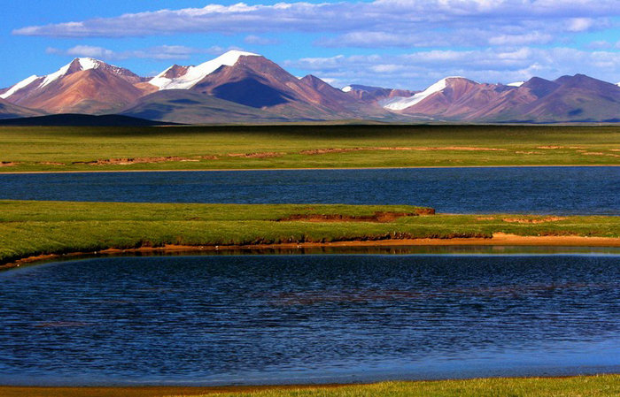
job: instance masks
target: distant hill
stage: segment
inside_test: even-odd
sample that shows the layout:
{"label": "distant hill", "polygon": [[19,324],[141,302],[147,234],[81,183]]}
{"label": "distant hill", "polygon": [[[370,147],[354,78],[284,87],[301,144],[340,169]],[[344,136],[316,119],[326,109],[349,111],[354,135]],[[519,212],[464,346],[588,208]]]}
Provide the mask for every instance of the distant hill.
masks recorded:
{"label": "distant hill", "polygon": [[45,114],[45,112],[40,111],[26,108],[9,102],[0,98],[0,119],[9,119],[23,117],[27,117],[40,116]]}
{"label": "distant hill", "polygon": [[447,77],[422,90],[404,90],[352,84],[340,90],[315,76],[296,77],[262,55],[239,51],[230,51],[216,58],[195,66],[173,65],[154,77],[141,77],[129,70],[90,58],[77,58],[54,73],[29,77],[8,88],[0,89],[0,119],[58,114],[63,116],[21,122],[25,125],[154,125],[144,121],[131,121],[123,119],[108,119],[78,118],[74,114],[98,115],[117,114],[157,121],[191,124],[226,123],[266,123],[351,120],[407,123],[412,122],[519,123],[620,122],[620,89],[618,85],[598,80],[584,75],[564,76],[552,81],[534,77],[525,82],[506,84],[479,83],[462,77]]}
{"label": "distant hill", "polygon": [[192,124],[215,123],[235,123],[239,122],[250,123],[275,122],[284,122],[288,119],[255,108],[217,98],[209,95],[205,95],[186,90],[175,89],[159,91],[141,98],[134,104],[120,113],[124,115],[145,119]]}
{"label": "distant hill", "polygon": [[0,119],[0,126],[147,126],[170,125],[171,123],[148,120],[139,118],[122,115],[104,115],[100,116],[80,114],[58,114],[35,117],[30,117],[7,119]]}
{"label": "distant hill", "polygon": [[146,94],[157,89],[145,83],[147,79],[140,77],[129,70],[108,64],[102,61],[90,58],[77,58],[56,72],[42,76],[32,76],[18,83],[3,93],[0,97],[20,106],[42,110],[48,113],[66,113],[107,114],[116,112]]}

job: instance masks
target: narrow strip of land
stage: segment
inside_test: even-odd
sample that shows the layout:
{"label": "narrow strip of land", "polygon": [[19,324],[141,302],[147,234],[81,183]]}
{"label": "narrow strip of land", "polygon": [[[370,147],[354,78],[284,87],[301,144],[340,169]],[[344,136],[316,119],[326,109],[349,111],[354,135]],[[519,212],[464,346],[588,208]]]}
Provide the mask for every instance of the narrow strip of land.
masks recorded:
{"label": "narrow strip of land", "polygon": [[265,250],[277,248],[300,249],[313,247],[449,245],[583,246],[620,246],[620,216],[559,216],[502,214],[484,215],[457,215],[435,214],[431,208],[409,206],[301,205],[169,204],[21,201],[0,201],[0,264],[6,267],[59,256],[93,253],[109,254],[135,252],[180,252],[246,249]]}

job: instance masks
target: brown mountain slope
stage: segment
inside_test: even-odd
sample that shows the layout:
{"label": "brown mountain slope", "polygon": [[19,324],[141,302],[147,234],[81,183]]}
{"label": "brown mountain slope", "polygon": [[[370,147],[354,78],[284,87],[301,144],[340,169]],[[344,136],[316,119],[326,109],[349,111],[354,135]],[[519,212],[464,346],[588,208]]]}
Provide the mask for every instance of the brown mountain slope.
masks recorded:
{"label": "brown mountain slope", "polygon": [[18,89],[5,99],[10,102],[22,106],[43,110],[50,113],[79,113],[98,114],[114,112],[123,108],[148,92],[153,88],[145,83],[145,79],[140,77],[126,69],[121,68],[88,58],[77,58],[54,74],[30,79],[17,85]]}
{"label": "brown mountain slope", "polygon": [[480,116],[486,120],[532,122],[566,122],[589,121],[620,121],[620,87],[609,83],[578,74],[574,76],[564,76],[554,81],[549,81],[538,78],[534,78],[524,84],[514,94],[529,98],[529,100],[511,107],[507,107],[494,115],[488,114]]}
{"label": "brown mountain slope", "polygon": [[374,103],[386,99],[397,97],[410,97],[417,93],[417,91],[376,87],[352,84],[344,88],[342,91],[360,101]]}
{"label": "brown mountain slope", "polygon": [[620,121],[620,86],[598,80],[582,75],[560,77],[555,82],[535,77],[518,87],[495,84],[481,84],[462,78],[448,78],[435,84],[427,90],[413,97],[400,99],[402,104],[413,104],[403,109],[395,109],[402,114],[439,120],[477,122],[575,122]]}
{"label": "brown mountain slope", "polygon": [[423,115],[441,119],[457,119],[468,120],[473,118],[475,114],[483,112],[482,109],[492,108],[495,103],[514,88],[508,86],[492,84],[480,84],[464,78],[459,77],[445,78],[445,88],[431,94],[424,99],[413,105],[403,110],[402,113],[412,115]]}
{"label": "brown mountain slope", "polygon": [[376,106],[372,107],[360,102],[313,76],[307,76],[303,79],[299,79],[289,73],[273,62],[261,56],[241,56],[233,66],[223,66],[208,75],[192,88],[191,91],[214,96],[218,98],[255,108],[265,110],[287,119],[310,120],[326,120],[372,116],[381,117],[387,116],[388,112]]}
{"label": "brown mountain slope", "polygon": [[0,119],[8,119],[15,118],[28,117],[41,116],[45,114],[44,112],[38,110],[30,109],[17,105],[11,103],[5,100],[0,99]]}
{"label": "brown mountain slope", "polygon": [[265,111],[224,100],[211,96],[184,90],[162,90],[148,95],[139,99],[133,104],[121,112],[121,114],[145,119],[172,122],[194,124],[217,123],[239,123],[284,122],[286,119]]}
{"label": "brown mountain slope", "polygon": [[37,95],[32,95],[18,102],[29,107],[42,109],[50,113],[79,113],[96,114],[111,113],[119,110],[129,104],[134,102],[143,95],[142,91],[127,81],[117,76],[97,70],[86,70],[77,72],[56,81],[52,83]]}

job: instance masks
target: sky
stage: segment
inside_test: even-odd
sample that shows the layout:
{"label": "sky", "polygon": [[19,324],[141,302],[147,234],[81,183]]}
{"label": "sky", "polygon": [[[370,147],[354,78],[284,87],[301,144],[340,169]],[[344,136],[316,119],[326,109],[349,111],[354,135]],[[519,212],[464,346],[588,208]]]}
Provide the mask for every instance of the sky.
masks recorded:
{"label": "sky", "polygon": [[461,76],[480,82],[505,84],[529,79],[534,76],[550,79],[581,73],[613,83],[620,82],[620,2],[616,0],[451,0],[285,1],[247,0],[244,4],[234,0],[30,0],[26,1],[0,0],[7,3],[0,18],[0,87],[8,87],[34,74],[41,75],[52,73],[76,57],[92,57],[129,69],[142,76],[153,76],[173,64],[192,65],[203,63],[231,49],[243,50],[263,55],[297,76],[312,74],[339,88],[352,84],[421,90],[443,77]]}

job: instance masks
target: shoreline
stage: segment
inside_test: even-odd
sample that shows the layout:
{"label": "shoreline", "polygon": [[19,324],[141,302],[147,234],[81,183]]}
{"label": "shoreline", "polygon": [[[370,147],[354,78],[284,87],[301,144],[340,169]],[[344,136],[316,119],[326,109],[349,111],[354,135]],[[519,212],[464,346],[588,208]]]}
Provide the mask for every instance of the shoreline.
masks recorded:
{"label": "shoreline", "polygon": [[[345,391],[349,389],[362,392],[366,395],[384,395],[380,393],[391,387],[406,387],[411,391],[415,388],[430,388],[437,393],[442,392],[446,394],[432,394],[436,395],[454,395],[450,391],[461,393],[471,392],[476,390],[490,392],[494,389],[498,390],[503,385],[509,388],[504,391],[513,390],[513,386],[518,384],[525,388],[541,383],[548,385],[531,391],[551,390],[550,385],[565,384],[564,388],[596,382],[602,382],[598,388],[594,385],[592,391],[600,392],[600,386],[612,387],[620,378],[620,374],[608,374],[553,376],[503,377],[486,377],[461,379],[402,381],[389,381],[369,383],[339,383],[317,384],[263,385],[197,386],[43,386],[20,386],[0,385],[0,392],[4,396],[14,397],[26,395],[39,397],[71,395],[75,396],[102,397],[106,396],[141,397],[188,396],[252,394],[273,392],[275,396],[289,396],[288,392],[302,392],[315,393],[310,395],[335,395],[340,389]],[[575,396],[594,395],[587,393],[576,393]],[[476,388],[476,384],[482,384],[484,389]],[[557,391],[557,387],[552,388]]]}
{"label": "shoreline", "polygon": [[402,239],[370,240],[362,241],[356,240],[316,243],[305,242],[300,243],[259,244],[243,245],[180,245],[168,244],[161,247],[116,248],[112,247],[102,250],[90,252],[74,251],[75,252],[45,254],[28,256],[0,265],[0,270],[5,270],[39,262],[63,258],[76,258],[97,255],[110,256],[132,254],[153,253],[170,254],[175,253],[220,252],[244,250],[253,251],[267,251],[276,249],[301,250],[312,248],[382,247],[431,246],[531,246],[541,247],[545,246],[562,247],[620,247],[620,237],[555,236],[523,236],[512,234],[496,233],[490,238],[444,238]]}
{"label": "shoreline", "polygon": [[98,173],[138,173],[143,172],[147,173],[156,172],[231,172],[254,171],[300,171],[307,170],[311,171],[336,170],[388,170],[411,169],[457,169],[480,168],[540,168],[544,167],[555,168],[586,167],[620,167],[620,164],[590,164],[576,165],[556,164],[554,165],[536,164],[530,165],[470,165],[454,166],[450,165],[444,166],[413,166],[391,167],[329,167],[321,168],[317,167],[301,168],[245,168],[213,169],[209,168],[203,169],[164,169],[160,170],[156,169],[134,170],[74,170],[60,171],[56,170],[50,171],[1,171],[3,167],[0,167],[0,175],[57,174]]}

